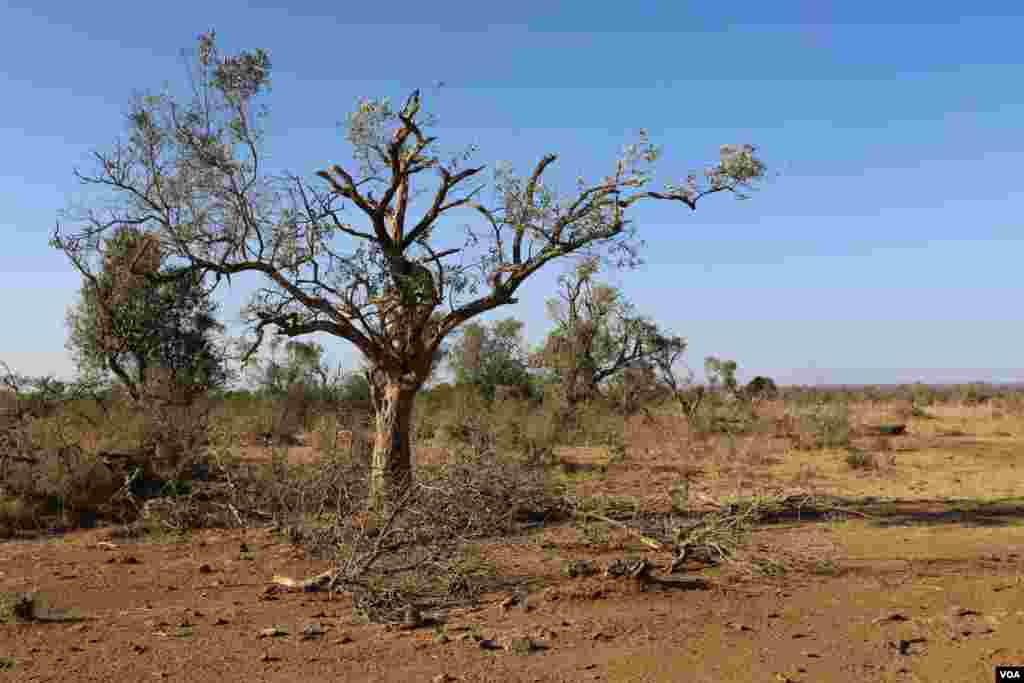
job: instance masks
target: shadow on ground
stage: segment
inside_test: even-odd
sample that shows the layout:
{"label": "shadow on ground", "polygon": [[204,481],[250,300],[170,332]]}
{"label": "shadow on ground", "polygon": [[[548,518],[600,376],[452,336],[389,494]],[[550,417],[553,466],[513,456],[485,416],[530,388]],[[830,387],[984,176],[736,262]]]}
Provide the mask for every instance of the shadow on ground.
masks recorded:
{"label": "shadow on ground", "polygon": [[937,499],[885,500],[873,498],[818,497],[811,503],[805,505],[793,504],[785,505],[780,509],[766,512],[761,520],[761,524],[828,521],[847,515],[863,517],[872,525],[877,527],[959,525],[970,527],[1003,527],[1024,523],[1024,499],[1016,498],[988,501],[949,499]]}

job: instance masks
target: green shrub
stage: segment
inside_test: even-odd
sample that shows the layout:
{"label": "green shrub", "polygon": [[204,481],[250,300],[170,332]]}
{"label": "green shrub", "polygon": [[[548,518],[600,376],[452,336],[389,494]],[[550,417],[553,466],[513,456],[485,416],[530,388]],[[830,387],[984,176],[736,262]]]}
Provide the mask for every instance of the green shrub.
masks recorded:
{"label": "green shrub", "polygon": [[839,448],[849,446],[851,431],[848,405],[844,402],[821,403],[805,408],[801,408],[796,411],[797,435],[797,446],[806,449]]}
{"label": "green shrub", "polygon": [[845,461],[848,466],[853,469],[873,469],[877,468],[877,462],[874,454],[854,448],[849,448],[845,457]]}

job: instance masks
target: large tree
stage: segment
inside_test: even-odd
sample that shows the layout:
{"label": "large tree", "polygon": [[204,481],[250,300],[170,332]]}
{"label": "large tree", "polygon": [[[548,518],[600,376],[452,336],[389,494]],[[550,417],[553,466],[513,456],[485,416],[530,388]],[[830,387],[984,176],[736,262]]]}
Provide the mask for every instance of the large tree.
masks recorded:
{"label": "large tree", "polygon": [[158,273],[165,262],[160,243],[154,235],[131,225],[120,225],[97,245],[101,266],[95,274],[81,263],[82,283],[77,302],[69,308],[67,315],[68,337],[66,345],[73,356],[79,376],[100,381],[112,374],[133,400],[152,406],[154,402],[187,404],[212,389],[221,387],[230,379],[224,356],[214,336],[224,328],[215,318],[216,306],[196,273],[162,282],[154,282],[146,277],[147,273]]}
{"label": "large tree", "polygon": [[572,272],[561,277],[558,296],[547,300],[548,314],[556,326],[548,335],[543,346],[532,356],[532,365],[547,369],[558,381],[562,395],[569,407],[600,396],[602,387],[630,370],[633,380],[639,380],[655,356],[671,350],[686,348],[684,339],[663,332],[652,320],[637,313],[620,289],[594,280],[600,265],[596,258],[583,259]]}
{"label": "large tree", "polygon": [[[267,173],[260,114],[254,103],[269,85],[271,61],[265,50],[223,56],[212,33],[200,36],[197,58],[190,63],[191,98],[176,98],[168,92],[134,99],[128,119],[128,137],[108,152],[96,151],[97,170],[78,178],[108,191],[114,199],[103,208],[76,213],[74,231],[56,227],[53,244],[72,255],[88,249],[91,238],[120,223],[146,226],[160,236],[161,245],[180,259],[179,271],[228,276],[254,271],[266,279],[245,310],[255,332],[254,349],[268,326],[291,338],[322,332],[351,341],[363,354],[369,366],[377,429],[371,468],[371,506],[386,503],[411,480],[409,428],[414,396],[427,379],[444,339],[462,324],[489,310],[516,303],[516,291],[547,264],[589,249],[636,262],[636,231],[626,212],[647,199],[676,202],[693,210],[707,194],[745,192],[765,171],[752,146],[723,146],[718,164],[660,191],[645,190],[658,151],[642,133],[639,143],[628,146],[608,176],[591,182],[579,178],[577,190],[562,196],[542,179],[557,157],[547,153],[524,178],[505,168],[494,171],[495,200],[485,204],[480,165],[466,165],[473,150],[446,157],[438,148],[417,91],[396,111],[383,99],[362,100],[348,121],[346,134],[357,168],[334,165],[318,172],[321,187],[295,175]],[[464,211],[475,212],[484,234],[471,233],[460,246],[441,220]],[[360,220],[350,223],[349,210]]]}

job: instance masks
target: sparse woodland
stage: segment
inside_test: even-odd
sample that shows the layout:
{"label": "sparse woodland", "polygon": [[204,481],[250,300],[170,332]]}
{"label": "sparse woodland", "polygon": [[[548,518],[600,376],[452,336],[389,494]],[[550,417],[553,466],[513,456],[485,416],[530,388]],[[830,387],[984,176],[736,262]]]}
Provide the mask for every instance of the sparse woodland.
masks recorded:
{"label": "sparse woodland", "polygon": [[[132,101],[125,137],[95,154],[95,168],[76,175],[106,198],[65,213],[51,239],[81,276],[81,288],[67,318],[67,344],[78,369],[73,381],[27,376],[0,365],[0,535],[8,539],[109,525],[117,539],[190,535],[204,529],[267,530],[328,570],[312,577],[274,577],[276,587],[345,594],[365,620],[412,626],[499,590],[527,591],[480,555],[483,544],[550,528],[573,533],[578,546],[600,550],[604,578],[670,585],[683,573],[727,564],[751,576],[781,571],[780,558],[751,555],[744,541],[760,523],[805,511],[849,513],[823,481],[885,476],[898,470],[904,453],[926,451],[983,419],[994,439],[1024,421],[1024,391],[993,386],[788,387],[726,358],[704,358],[704,382],[686,369],[687,340],[636,309],[625,290],[602,281],[608,269],[640,264],[642,227],[629,214],[640,202],[666,202],[683,210],[714,210],[711,194],[746,198],[767,172],[753,145],[725,145],[715,166],[651,190],[659,150],[644,134],[607,174],[563,193],[544,180],[558,158],[547,153],[524,175],[474,164],[476,150],[444,151],[432,131],[428,100],[413,92],[397,110],[385,100],[362,99],[347,121],[352,165],[326,163],[306,176],[267,174],[262,161],[265,111],[257,104],[270,82],[271,58],[263,50],[223,56],[212,33],[201,36],[191,67],[189,96],[143,95]],[[515,306],[521,285],[543,268],[559,271],[558,291],[546,302],[549,326],[541,344],[528,349]],[[243,314],[249,327],[242,339],[227,339],[213,293],[245,272],[262,278]],[[362,368],[349,374],[329,366],[319,340],[343,338],[363,354]],[[565,575],[573,580],[599,571],[591,560],[565,557]],[[477,221],[464,235],[452,230],[449,214]],[[779,485],[759,488],[757,476]],[[506,317],[482,322],[491,310]]]}

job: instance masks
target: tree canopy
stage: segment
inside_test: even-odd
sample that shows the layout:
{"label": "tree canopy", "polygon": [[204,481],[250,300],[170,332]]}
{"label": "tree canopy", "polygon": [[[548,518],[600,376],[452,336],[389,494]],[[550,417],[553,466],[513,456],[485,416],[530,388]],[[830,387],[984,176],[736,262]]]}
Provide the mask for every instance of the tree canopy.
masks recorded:
{"label": "tree canopy", "polygon": [[493,399],[498,386],[529,388],[530,379],[522,335],[523,323],[511,317],[488,325],[471,322],[463,325],[461,337],[453,345],[449,355],[449,362],[454,371],[456,384],[476,386],[483,397],[489,400]]}
{"label": "tree canopy", "polygon": [[595,281],[599,266],[598,259],[590,258],[580,263],[573,272],[560,278],[559,296],[548,300],[548,315],[555,323],[555,328],[548,336],[543,346],[532,358],[533,366],[546,368],[556,377],[562,389],[562,394],[570,405],[599,396],[603,385],[629,372],[636,381],[644,377],[655,356],[683,350],[686,345],[682,338],[664,333],[651,319],[638,314],[619,288]]}
{"label": "tree canopy", "polygon": [[164,260],[159,243],[153,235],[133,226],[121,225],[103,241],[102,269],[94,274],[84,269],[78,302],[69,308],[67,316],[69,334],[66,346],[72,353],[80,376],[100,381],[111,372],[133,399],[187,402],[225,384],[229,378],[224,354],[212,335],[224,329],[215,317],[216,306],[195,274],[162,282],[154,282],[146,278],[146,273],[158,273]]}

